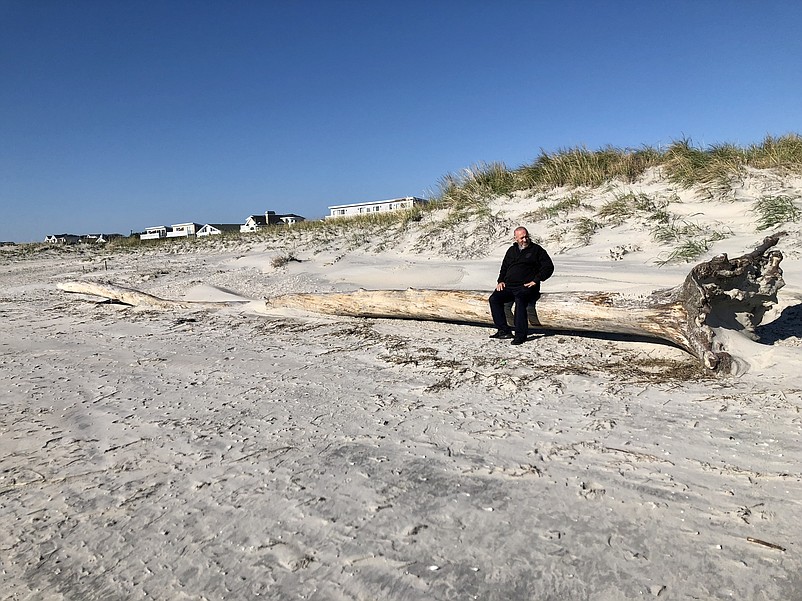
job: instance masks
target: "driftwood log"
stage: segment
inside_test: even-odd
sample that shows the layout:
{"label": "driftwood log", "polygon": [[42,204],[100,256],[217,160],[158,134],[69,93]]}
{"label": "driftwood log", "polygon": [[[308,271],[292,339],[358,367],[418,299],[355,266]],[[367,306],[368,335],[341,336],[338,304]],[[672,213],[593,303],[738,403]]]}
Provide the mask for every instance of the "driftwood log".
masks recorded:
{"label": "driftwood log", "polygon": [[[668,341],[696,356],[705,368],[721,373],[735,373],[743,367],[739,358],[730,354],[716,338],[715,328],[735,330],[752,339],[766,311],[777,302],[777,292],[784,284],[780,267],[782,253],[774,248],[782,233],[766,238],[755,250],[738,258],[730,259],[724,254],[693,267],[683,283],[675,287],[656,291],[646,297],[634,297],[612,292],[544,293],[528,312],[532,328],[636,335]],[[292,308],[321,313],[348,316],[443,321],[457,323],[493,325],[489,312],[487,291],[407,289],[403,290],[360,290],[348,293],[299,293],[279,296],[266,300],[267,308]],[[99,296],[127,304],[162,309],[216,308],[234,305],[238,302],[199,302],[166,300],[138,291],[108,284],[84,281],[62,283],[57,286],[62,290]]]}

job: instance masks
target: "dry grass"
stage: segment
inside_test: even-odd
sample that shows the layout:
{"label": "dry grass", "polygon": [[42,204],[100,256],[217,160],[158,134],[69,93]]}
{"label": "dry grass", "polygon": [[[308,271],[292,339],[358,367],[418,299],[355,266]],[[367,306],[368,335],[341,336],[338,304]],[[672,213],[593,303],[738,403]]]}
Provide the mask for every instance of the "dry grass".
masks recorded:
{"label": "dry grass", "polygon": [[733,185],[743,180],[746,167],[777,169],[785,172],[802,173],[802,138],[795,133],[780,137],[766,137],[762,143],[743,148],[730,144],[718,144],[705,148],[696,147],[686,138],[676,141],[664,150],[645,146],[639,149],[622,149],[608,146],[598,150],[590,150],[584,147],[563,149],[553,153],[543,151],[533,163],[509,170],[501,162],[474,167],[458,175],[448,175],[443,178],[436,200],[449,204],[469,199],[474,202],[481,198],[506,195],[523,190],[535,191],[565,187],[596,187],[614,181],[634,182],[651,167],[661,167],[670,181],[687,188],[698,187],[702,193],[712,196],[727,197]]}

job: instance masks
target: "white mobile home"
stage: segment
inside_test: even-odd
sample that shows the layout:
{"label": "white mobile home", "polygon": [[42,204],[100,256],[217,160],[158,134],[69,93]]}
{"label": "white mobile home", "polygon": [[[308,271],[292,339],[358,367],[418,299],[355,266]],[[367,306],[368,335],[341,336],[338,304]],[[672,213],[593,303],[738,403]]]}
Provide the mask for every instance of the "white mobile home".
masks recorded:
{"label": "white mobile home", "polygon": [[145,234],[139,234],[139,240],[157,240],[160,238],[167,238],[167,227],[163,225],[156,225],[158,226],[145,228]]}
{"label": "white mobile home", "polygon": [[155,227],[146,228],[145,233],[140,234],[140,239],[143,240],[157,239],[166,238],[169,229],[165,226],[153,226]]}
{"label": "white mobile home", "polygon": [[190,222],[190,223],[175,224],[171,226],[171,230],[167,232],[166,237],[170,238],[173,237],[186,237],[195,236],[196,232],[202,226],[199,224]]}
{"label": "white mobile home", "polygon": [[327,218],[351,217],[351,216],[375,214],[375,213],[410,209],[417,205],[425,204],[428,200],[416,197],[405,197],[393,199],[329,206],[330,214]]}

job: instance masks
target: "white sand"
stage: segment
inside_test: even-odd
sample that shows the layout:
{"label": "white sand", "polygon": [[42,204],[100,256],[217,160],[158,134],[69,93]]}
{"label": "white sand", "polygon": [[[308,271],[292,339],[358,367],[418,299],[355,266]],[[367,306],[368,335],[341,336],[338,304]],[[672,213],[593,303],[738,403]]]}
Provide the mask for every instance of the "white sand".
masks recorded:
{"label": "white sand", "polygon": [[[254,299],[287,292],[417,287],[491,290],[513,226],[525,222],[551,252],[558,268],[544,290],[625,290],[639,293],[681,283],[690,265],[656,266],[670,248],[652,242],[645,226],[634,221],[598,231],[589,245],[551,238],[561,221],[532,222],[522,218],[545,200],[494,203],[495,222],[455,236],[410,230],[376,253],[376,241],[351,249],[347,240],[294,246],[298,261],[276,269],[271,260],[283,252],[269,243],[194,246],[192,251],[109,254],[44,253],[24,260],[9,250],[0,255],[0,462],[0,598],[5,599],[554,599],[802,599],[802,436],[802,266],[798,223],[781,245],[786,283],[760,344],[733,341],[753,364],[740,378],[710,378],[684,352],[660,343],[549,333],[519,348],[487,339],[490,329],[459,325],[265,312],[260,302],[216,312],[156,313],[58,292],[55,282],[79,278],[110,280],[166,297],[199,300]],[[754,194],[732,202],[709,203],[650,179],[628,189],[680,196],[682,212],[703,224],[725,223],[734,233],[708,252],[747,253],[761,238],[747,212]],[[590,191],[588,202],[597,207],[612,191]],[[639,245],[613,261],[611,249]],[[744,189],[778,184],[765,176]],[[799,195],[802,185],[784,180],[782,185]]]}

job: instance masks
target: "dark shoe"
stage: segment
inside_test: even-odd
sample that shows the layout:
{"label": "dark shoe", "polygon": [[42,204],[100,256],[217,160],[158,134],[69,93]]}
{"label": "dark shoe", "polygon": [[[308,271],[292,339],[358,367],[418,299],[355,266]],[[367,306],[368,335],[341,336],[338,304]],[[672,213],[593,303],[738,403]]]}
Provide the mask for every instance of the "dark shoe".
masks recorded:
{"label": "dark shoe", "polygon": [[528,339],[524,338],[514,338],[511,343],[513,345],[519,345],[524,343]]}
{"label": "dark shoe", "polygon": [[492,334],[489,338],[494,339],[504,340],[505,339],[509,339],[513,338],[513,335],[509,332],[505,332],[499,329],[496,333]]}

